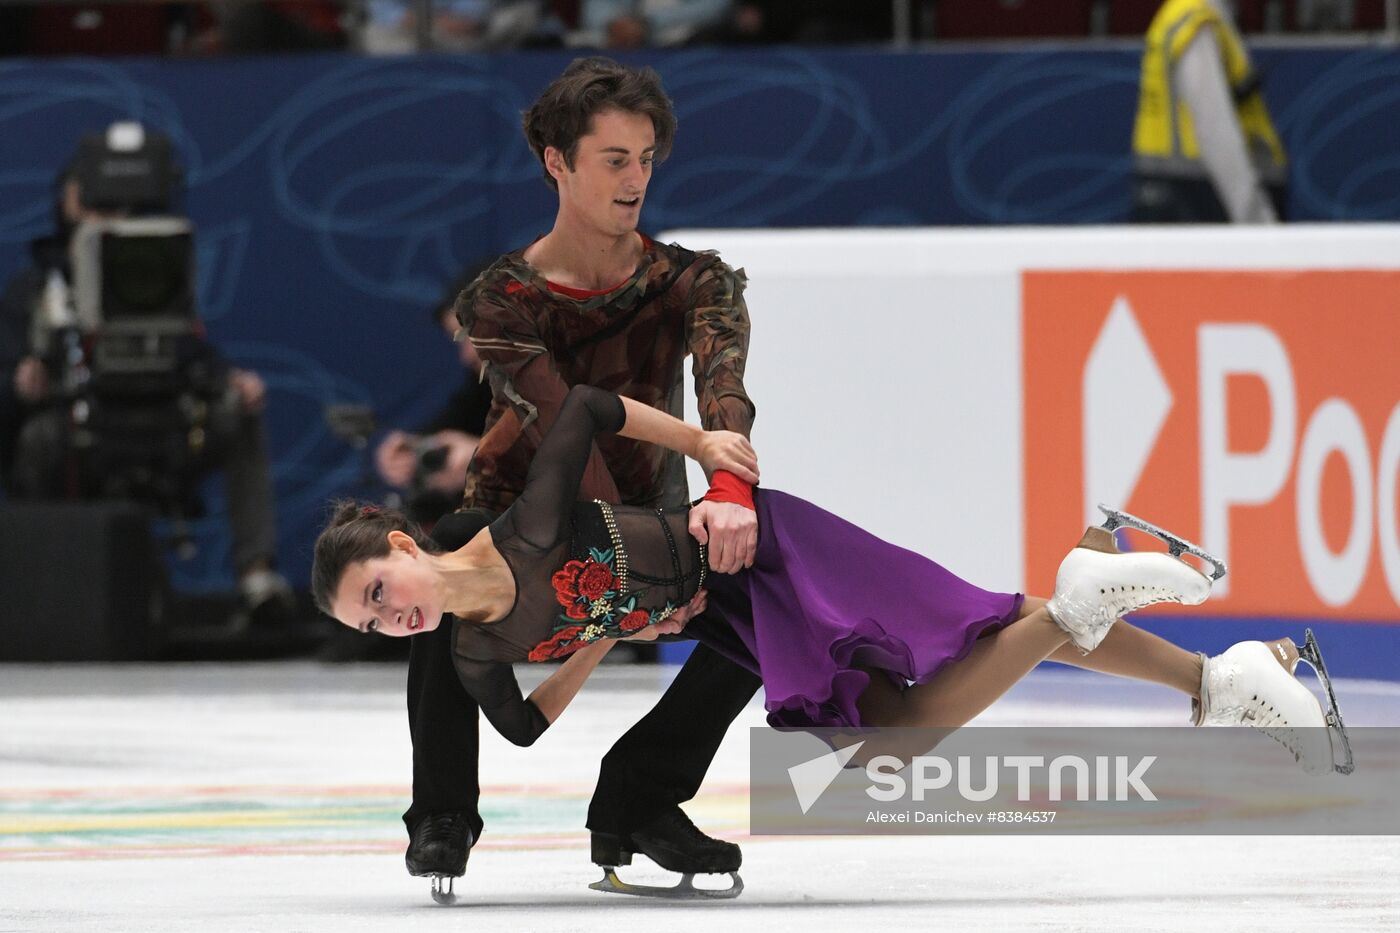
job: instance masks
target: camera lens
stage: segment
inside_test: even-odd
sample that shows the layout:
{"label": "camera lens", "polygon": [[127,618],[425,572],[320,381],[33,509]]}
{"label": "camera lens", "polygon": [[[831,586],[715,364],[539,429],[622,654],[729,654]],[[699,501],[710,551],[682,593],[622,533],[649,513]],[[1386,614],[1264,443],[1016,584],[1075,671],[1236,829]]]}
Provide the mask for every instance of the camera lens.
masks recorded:
{"label": "camera lens", "polygon": [[103,245],[102,274],[104,298],[104,313],[107,318],[184,315],[192,308],[190,274],[190,238],[186,236],[107,236]]}
{"label": "camera lens", "polygon": [[419,455],[419,469],[425,474],[430,474],[442,469],[446,465],[448,454],[448,448],[446,444],[421,451]]}

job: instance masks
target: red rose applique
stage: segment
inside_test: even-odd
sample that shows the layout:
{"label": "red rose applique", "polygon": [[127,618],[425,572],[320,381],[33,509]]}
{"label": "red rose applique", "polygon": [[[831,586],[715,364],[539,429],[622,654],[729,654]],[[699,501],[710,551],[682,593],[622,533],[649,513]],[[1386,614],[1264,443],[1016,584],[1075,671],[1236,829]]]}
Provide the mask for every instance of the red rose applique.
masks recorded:
{"label": "red rose applique", "polygon": [[614,589],[617,581],[612,572],[605,564],[589,561],[582,568],[577,577],[576,585],[578,594],[591,601],[603,596],[605,592]]}
{"label": "red rose applique", "polygon": [[562,605],[568,607],[577,599],[580,594],[578,584],[580,573],[585,567],[584,563],[576,560],[569,560],[562,569],[553,574],[551,580],[558,602]]}
{"label": "red rose applique", "polygon": [[650,622],[650,614],[647,610],[641,609],[636,609],[629,613],[620,620],[619,627],[623,632],[632,632],[645,627]]}
{"label": "red rose applique", "polygon": [[569,651],[559,651],[562,644],[578,636],[582,630],[582,626],[570,626],[559,630],[548,640],[537,645],[528,655],[529,661],[542,661],[566,654],[571,653],[574,648],[580,646],[571,646]]}

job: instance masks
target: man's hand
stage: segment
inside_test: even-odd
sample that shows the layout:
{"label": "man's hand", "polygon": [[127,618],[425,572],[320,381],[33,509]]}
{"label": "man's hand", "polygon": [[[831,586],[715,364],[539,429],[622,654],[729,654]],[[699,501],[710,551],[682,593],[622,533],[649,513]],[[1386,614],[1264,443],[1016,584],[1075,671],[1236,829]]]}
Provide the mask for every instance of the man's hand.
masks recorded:
{"label": "man's hand", "polygon": [[387,485],[398,488],[406,488],[409,484],[416,468],[417,458],[416,447],[418,436],[395,430],[386,435],[375,450],[375,462],[377,471],[380,477]]}
{"label": "man's hand", "polygon": [[655,641],[661,635],[681,634],[690,620],[705,611],[707,596],[706,590],[700,589],[689,603],[661,622],[644,628],[635,635],[629,636],[619,640],[646,642]]}
{"label": "man's hand", "polygon": [[758,523],[755,511],[738,504],[712,501],[703,501],[691,508],[689,516],[689,533],[702,544],[708,544],[709,568],[718,573],[734,573],[743,568],[752,566],[755,557],[758,537]]}
{"label": "man's hand", "polygon": [[49,383],[47,369],[37,357],[27,356],[20,360],[14,374],[14,389],[19,398],[28,403],[36,403],[43,400],[48,393]]}
{"label": "man's hand", "polygon": [[265,402],[266,390],[265,384],[257,373],[245,370],[232,369],[229,376],[230,383],[237,394],[241,406],[246,413],[256,413],[261,411]]}
{"label": "man's hand", "polygon": [[725,470],[732,473],[745,482],[755,486],[760,480],[758,458],[749,440],[740,433],[721,430],[703,432],[695,456],[708,478],[717,470]]}

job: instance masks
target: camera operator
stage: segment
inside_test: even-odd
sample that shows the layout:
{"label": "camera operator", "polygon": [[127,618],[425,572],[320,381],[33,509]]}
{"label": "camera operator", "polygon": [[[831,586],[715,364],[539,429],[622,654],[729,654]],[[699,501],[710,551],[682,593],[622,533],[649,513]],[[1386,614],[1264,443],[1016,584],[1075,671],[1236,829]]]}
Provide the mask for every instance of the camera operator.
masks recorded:
{"label": "camera operator", "polygon": [[[480,378],[481,364],[470,341],[462,338],[457,345],[465,372],[462,384],[431,422],[414,432],[391,430],[375,449],[375,464],[381,480],[405,493],[405,510],[414,521],[426,526],[460,506],[468,465],[476,449],[492,399],[489,384]],[[453,311],[457,296],[485,267],[486,263],[475,263],[452,285],[432,311],[433,320],[451,340],[459,329]]]}
{"label": "camera operator", "polygon": [[[14,276],[0,298],[0,477],[10,497],[27,499],[130,498],[156,501],[162,512],[187,517],[198,512],[196,483],[209,469],[222,468],[226,474],[228,510],[239,591],[252,620],[286,619],[295,606],[290,586],[275,569],[275,510],[262,416],[266,387],[258,374],[230,367],[205,338],[194,313],[192,247],[184,218],[152,218],[186,232],[176,247],[128,253],[124,268],[102,266],[102,275],[135,277],[138,281],[103,282],[85,299],[77,282],[80,240],[108,233],[126,220],[168,213],[179,181],[163,137],[148,138],[139,124],[114,124],[103,138],[90,137],[57,180],[54,199],[55,233],[31,244],[32,265]],[[121,311],[126,316],[114,324],[121,300],[166,296],[164,279],[177,283],[176,312],[169,320]],[[139,168],[153,167],[154,180],[137,178],[128,201],[109,179],[120,179],[122,159]],[[149,267],[152,255],[178,268]]]}

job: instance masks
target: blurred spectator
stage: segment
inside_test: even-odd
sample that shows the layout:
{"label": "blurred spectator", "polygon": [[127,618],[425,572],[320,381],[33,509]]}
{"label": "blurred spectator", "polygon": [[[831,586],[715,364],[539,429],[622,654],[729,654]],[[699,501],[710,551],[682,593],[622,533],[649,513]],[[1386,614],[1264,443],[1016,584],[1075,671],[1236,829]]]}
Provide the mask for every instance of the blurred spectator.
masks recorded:
{"label": "blurred spectator", "polygon": [[[84,202],[77,169],[71,167],[60,176],[55,189],[55,233],[31,244],[32,266],[21,270],[0,294],[0,483],[14,498],[63,499],[105,495],[95,487],[113,478],[109,473],[91,477],[80,470],[74,441],[77,410],[124,406],[145,424],[180,425],[148,454],[153,463],[173,443],[186,450],[198,430],[201,440],[191,459],[206,468],[222,467],[227,480],[228,511],[233,541],[233,561],[240,591],[252,619],[282,621],[295,609],[292,590],[275,568],[275,509],[262,415],[267,389],[258,374],[230,367],[201,336],[180,336],[176,352],[184,374],[198,370],[200,389],[178,399],[149,391],[115,401],[87,389],[103,378],[102,367],[85,358],[79,341],[56,342],[54,335],[72,332],[73,324],[62,323],[67,330],[49,329],[61,318],[73,319],[73,269],[69,250],[81,224],[117,220],[130,214],[124,209],[93,207]],[[181,412],[186,401],[207,408],[207,416],[194,428],[166,414]],[[91,424],[97,456],[104,454],[104,435]],[[71,378],[75,372],[91,373],[90,381]]]}
{"label": "blurred spectator", "polygon": [[772,4],[740,1],[732,5],[722,19],[699,31],[689,40],[692,45],[763,45],[789,41],[786,37],[795,30],[784,29],[780,18],[775,18],[769,8]]}
{"label": "blurred spectator", "polygon": [[1167,0],[1150,24],[1142,61],[1140,95],[1133,137],[1135,161],[1133,221],[1147,223],[1200,222],[1273,223],[1285,216],[1287,166],[1285,154],[1261,92],[1261,82],[1223,0]]}
{"label": "blurred spectator", "polygon": [[[519,47],[556,46],[562,44],[563,33],[573,25],[561,19],[555,4],[539,0],[434,0],[428,40],[432,49],[455,51],[470,51]],[[401,54],[418,50],[420,39],[418,18],[420,5],[416,0],[369,0],[366,6],[367,18],[361,32],[361,49],[374,54]]]}
{"label": "blurred spectator", "polygon": [[685,44],[704,31],[713,28],[729,15],[732,0],[579,0],[579,29],[568,38],[569,45],[617,49],[639,48],[645,46],[672,46]]}
{"label": "blurred spectator", "polygon": [[1355,0],[1296,0],[1294,12],[1295,18],[1295,28],[1300,31],[1327,32],[1337,32],[1355,29]]}
{"label": "blurred spectator", "polygon": [[[406,493],[405,510],[413,520],[426,527],[461,504],[467,468],[483,430],[492,399],[490,385],[481,378],[481,363],[471,342],[463,337],[457,344],[464,371],[463,382],[431,422],[412,432],[393,430],[382,439],[375,451],[375,466],[382,481]],[[453,312],[457,295],[483,271],[488,263],[481,262],[471,265],[442,298],[433,311],[434,321],[450,339],[455,339],[459,326]]]}

